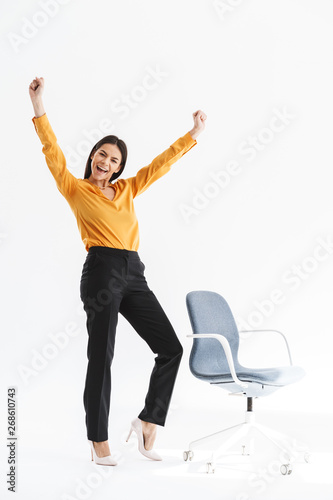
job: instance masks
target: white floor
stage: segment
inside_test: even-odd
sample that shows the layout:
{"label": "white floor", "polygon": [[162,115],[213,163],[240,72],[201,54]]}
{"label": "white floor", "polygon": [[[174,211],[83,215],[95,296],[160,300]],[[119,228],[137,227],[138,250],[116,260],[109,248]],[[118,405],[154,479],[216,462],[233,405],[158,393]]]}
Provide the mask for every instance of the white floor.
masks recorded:
{"label": "white floor", "polygon": [[[112,453],[118,460],[118,467],[96,466],[90,459],[90,450],[81,426],[77,433],[57,435],[51,433],[43,436],[21,435],[18,444],[18,470],[16,500],[45,500],[126,499],[159,500],[188,498],[192,500],[250,500],[254,499],[291,500],[333,500],[333,441],[330,427],[332,416],[328,415],[273,413],[257,414],[257,420],[264,424],[289,434],[300,449],[304,443],[312,450],[311,463],[306,463],[301,452],[294,465],[292,473],[287,476],[281,475],[279,468],[282,459],[281,451],[258,440],[256,453],[252,456],[231,455],[220,462],[213,473],[207,474],[206,465],[211,453],[207,450],[196,450],[192,462],[184,462],[183,453],[190,441],[240,422],[243,416],[238,413],[227,413],[221,422],[217,415],[208,415],[204,410],[193,412],[193,420],[182,422],[176,411],[171,415],[167,426],[159,429],[155,449],[164,457],[162,462],[151,461],[142,456],[136,448],[136,439],[133,434],[129,443],[125,443],[129,421],[127,413],[112,422],[109,439],[112,445]],[[1,498],[13,498],[4,485],[5,472],[1,472]],[[8,470],[3,456],[1,471]],[[209,416],[210,426],[204,423]]]}

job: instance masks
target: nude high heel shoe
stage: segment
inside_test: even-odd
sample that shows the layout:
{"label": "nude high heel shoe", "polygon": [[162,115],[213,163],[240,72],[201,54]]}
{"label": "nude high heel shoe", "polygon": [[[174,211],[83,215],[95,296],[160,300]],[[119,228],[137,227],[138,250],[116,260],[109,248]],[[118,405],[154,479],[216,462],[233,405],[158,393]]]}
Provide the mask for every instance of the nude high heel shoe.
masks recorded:
{"label": "nude high heel shoe", "polygon": [[153,460],[161,461],[162,459],[155,451],[151,450],[146,450],[144,446],[144,441],[141,421],[138,417],[131,422],[131,426],[129,434],[126,440],[127,443],[133,431],[135,431],[136,434],[138,439],[138,448],[141,453],[146,457]]}
{"label": "nude high heel shoe", "polygon": [[117,463],[111,456],[111,455],[104,457],[98,457],[96,453],[95,449],[93,445],[93,441],[89,441],[91,447],[91,451],[92,461],[95,461],[96,464],[101,465],[111,466],[115,466],[118,464]]}

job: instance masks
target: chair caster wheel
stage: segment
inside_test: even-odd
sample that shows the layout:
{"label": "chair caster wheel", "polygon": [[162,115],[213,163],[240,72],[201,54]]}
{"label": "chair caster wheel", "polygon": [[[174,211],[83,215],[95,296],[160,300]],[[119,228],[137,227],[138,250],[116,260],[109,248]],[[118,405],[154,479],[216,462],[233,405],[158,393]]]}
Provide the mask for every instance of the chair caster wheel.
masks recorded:
{"label": "chair caster wheel", "polygon": [[283,464],[282,466],[281,464],[280,471],[282,475],[290,475],[292,472],[292,468],[290,464]]}
{"label": "chair caster wheel", "polygon": [[215,467],[213,463],[209,462],[207,464],[207,471],[206,469],[207,474],[212,473],[216,472],[215,471]]}
{"label": "chair caster wheel", "polygon": [[188,461],[187,460],[191,461],[194,455],[193,451],[189,450],[190,451],[184,451],[183,453],[183,457],[184,461]]}

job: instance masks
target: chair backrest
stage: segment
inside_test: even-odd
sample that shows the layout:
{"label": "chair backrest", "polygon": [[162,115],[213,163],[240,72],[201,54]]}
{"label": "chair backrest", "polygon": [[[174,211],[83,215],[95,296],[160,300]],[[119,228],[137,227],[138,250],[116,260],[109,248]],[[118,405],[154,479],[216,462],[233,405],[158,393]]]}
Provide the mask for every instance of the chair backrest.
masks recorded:
{"label": "chair backrest", "polygon": [[[213,333],[223,335],[229,342],[233,357],[236,370],[240,366],[238,362],[239,334],[235,321],[229,306],[223,297],[217,293],[209,291],[192,291],[187,294],[186,299],[187,308],[192,328],[194,334],[205,333]],[[193,344],[190,357],[190,368],[193,374],[197,376],[204,376],[218,374],[229,374],[230,372],[228,365],[222,346],[214,339],[193,339]]]}

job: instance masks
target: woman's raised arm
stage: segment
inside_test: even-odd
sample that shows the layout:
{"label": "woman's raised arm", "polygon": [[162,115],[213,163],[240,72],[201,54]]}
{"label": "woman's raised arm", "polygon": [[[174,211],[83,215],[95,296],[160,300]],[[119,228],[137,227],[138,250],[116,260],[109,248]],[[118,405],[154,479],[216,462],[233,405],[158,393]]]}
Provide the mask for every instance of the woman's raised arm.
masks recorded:
{"label": "woman's raised arm", "polygon": [[78,184],[78,179],[67,169],[65,157],[57,142],[57,139],[48,120],[42,101],[42,95],[44,88],[44,79],[36,77],[29,86],[29,92],[36,116],[32,119],[37,133],[43,146],[42,150],[45,156],[46,162],[56,182],[58,189],[68,201],[75,191]]}
{"label": "woman's raised arm", "polygon": [[192,114],[194,122],[193,128],[187,133],[176,141],[167,149],[153,160],[148,166],[144,167],[137,172],[136,176],[127,179],[131,186],[133,197],[135,197],[146,190],[150,185],[170,170],[171,166],[195,145],[197,144],[196,138],[204,129],[207,116],[203,111],[198,110]]}

